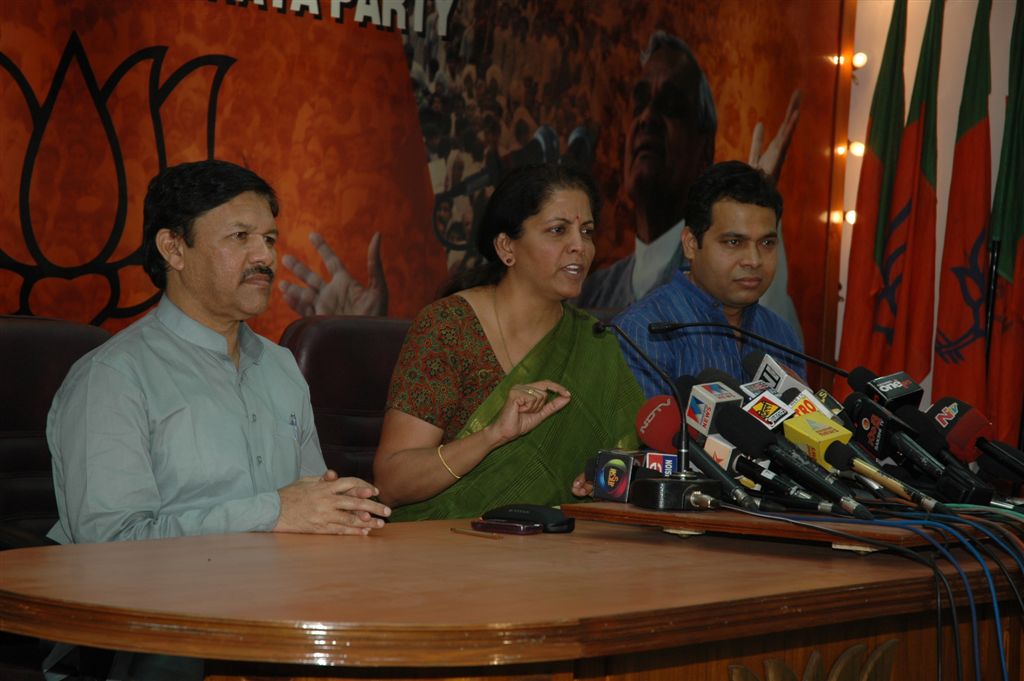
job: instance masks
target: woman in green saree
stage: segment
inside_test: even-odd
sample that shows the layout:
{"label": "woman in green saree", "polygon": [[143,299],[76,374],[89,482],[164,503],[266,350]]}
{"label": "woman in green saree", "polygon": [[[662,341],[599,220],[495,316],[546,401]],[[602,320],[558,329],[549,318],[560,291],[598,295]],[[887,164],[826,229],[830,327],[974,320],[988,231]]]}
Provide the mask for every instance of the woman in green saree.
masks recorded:
{"label": "woman in green saree", "polygon": [[558,505],[590,492],[581,475],[586,460],[602,448],[636,447],[634,417],[643,397],[612,336],[593,334],[593,317],[564,303],[578,295],[594,256],[595,216],[598,212],[596,187],[586,174],[566,166],[546,164],[515,169],[499,184],[486,207],[475,242],[484,264],[457,277],[449,284],[446,295],[423,309],[412,325],[393,375],[381,438],[374,462],[374,478],[382,501],[394,509],[391,520],[474,517],[491,508],[512,503]]}

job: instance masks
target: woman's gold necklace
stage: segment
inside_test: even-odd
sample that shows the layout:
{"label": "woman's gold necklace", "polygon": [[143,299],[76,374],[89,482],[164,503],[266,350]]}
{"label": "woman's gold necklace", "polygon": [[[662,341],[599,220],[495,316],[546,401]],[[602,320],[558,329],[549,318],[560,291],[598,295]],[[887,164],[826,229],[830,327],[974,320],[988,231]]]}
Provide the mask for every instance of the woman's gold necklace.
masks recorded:
{"label": "woman's gold necklace", "polygon": [[509,371],[516,365],[512,360],[503,331],[503,330],[497,308],[497,303],[496,286],[492,291],[492,306],[499,333],[499,337],[507,360],[509,364]]}

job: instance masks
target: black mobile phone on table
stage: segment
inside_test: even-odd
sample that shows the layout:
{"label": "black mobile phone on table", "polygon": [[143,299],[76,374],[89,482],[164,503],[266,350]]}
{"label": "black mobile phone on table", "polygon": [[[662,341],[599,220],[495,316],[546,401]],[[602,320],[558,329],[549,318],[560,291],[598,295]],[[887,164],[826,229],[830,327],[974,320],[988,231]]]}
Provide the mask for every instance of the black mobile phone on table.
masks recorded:
{"label": "black mobile phone on table", "polygon": [[476,519],[471,521],[471,527],[475,530],[483,532],[490,532],[519,535],[527,535],[541,533],[544,529],[541,523],[504,519],[482,519]]}

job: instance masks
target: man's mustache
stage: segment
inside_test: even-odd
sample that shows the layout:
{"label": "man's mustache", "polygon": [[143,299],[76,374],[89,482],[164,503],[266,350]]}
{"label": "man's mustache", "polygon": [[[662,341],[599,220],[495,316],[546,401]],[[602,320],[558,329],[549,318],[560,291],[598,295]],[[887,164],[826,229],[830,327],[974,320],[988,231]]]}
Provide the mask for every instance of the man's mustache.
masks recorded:
{"label": "man's mustache", "polygon": [[264,265],[256,265],[244,271],[241,279],[244,281],[254,274],[263,275],[267,277],[272,282],[275,276],[275,273],[273,269]]}

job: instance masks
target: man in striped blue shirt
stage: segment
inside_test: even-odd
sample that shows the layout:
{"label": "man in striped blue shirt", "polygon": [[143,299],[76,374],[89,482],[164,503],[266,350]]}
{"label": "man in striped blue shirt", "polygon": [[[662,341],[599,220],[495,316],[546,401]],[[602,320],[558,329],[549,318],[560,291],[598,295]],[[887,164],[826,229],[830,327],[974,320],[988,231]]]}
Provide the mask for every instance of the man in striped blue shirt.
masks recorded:
{"label": "man in striped blue shirt", "polygon": [[[697,179],[690,191],[686,207],[686,225],[681,237],[683,252],[691,264],[677,271],[671,280],[622,312],[614,321],[671,377],[694,375],[707,368],[718,368],[743,381],[748,380],[741,365],[743,356],[757,350],[769,353],[805,377],[804,361],[777,349],[722,328],[688,328],[662,334],[648,333],[649,322],[708,322],[728,324],[769,338],[801,352],[802,344],[797,334],[781,317],[757,303],[773,280],[777,262],[778,226],[782,211],[782,199],[769,176],[737,160],[714,164]],[[646,396],[668,393],[669,386],[627,343],[619,339],[624,355]]]}

